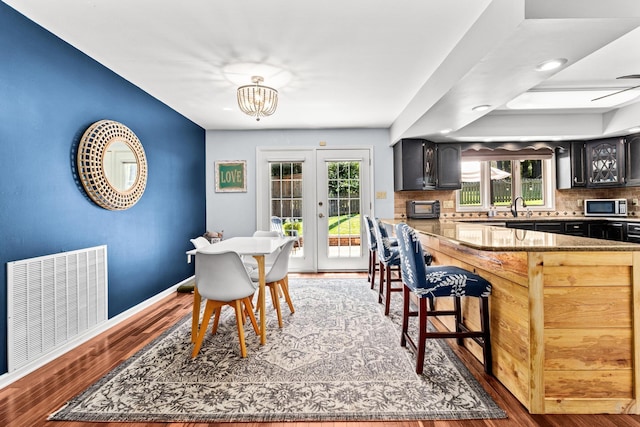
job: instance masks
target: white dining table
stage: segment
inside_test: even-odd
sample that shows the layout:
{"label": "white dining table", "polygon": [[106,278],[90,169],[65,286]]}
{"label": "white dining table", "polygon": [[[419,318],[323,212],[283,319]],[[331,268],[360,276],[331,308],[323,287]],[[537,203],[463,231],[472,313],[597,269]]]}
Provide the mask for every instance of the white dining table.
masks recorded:
{"label": "white dining table", "polygon": [[[260,330],[260,343],[265,345],[266,341],[265,289],[266,285],[265,278],[265,264],[264,260],[265,256],[276,251],[284,245],[291,237],[234,237],[197,249],[187,251],[188,263],[197,252],[212,254],[210,253],[220,253],[232,251],[237,253],[242,256],[253,256],[256,260],[258,265],[259,279],[259,283],[258,306],[260,314],[259,328]],[[192,319],[192,341],[194,341],[198,331],[200,313],[201,297],[198,292],[196,283],[194,290],[193,312]]]}

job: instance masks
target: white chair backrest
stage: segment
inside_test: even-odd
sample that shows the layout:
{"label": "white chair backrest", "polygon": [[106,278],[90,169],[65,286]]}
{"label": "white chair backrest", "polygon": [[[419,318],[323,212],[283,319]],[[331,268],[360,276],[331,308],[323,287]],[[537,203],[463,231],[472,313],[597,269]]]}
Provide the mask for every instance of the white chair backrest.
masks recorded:
{"label": "white chair backrest", "polygon": [[252,281],[244,266],[240,257],[236,252],[227,252],[215,254],[211,254],[196,252],[195,273],[196,285],[199,293],[205,298],[220,301],[227,302],[247,297],[253,295],[257,289],[257,285]]}
{"label": "white chair backrest", "polygon": [[205,238],[201,236],[194,239],[190,239],[191,242],[197,250],[198,249],[210,245],[210,242]]}
{"label": "white chair backrest", "polygon": [[[270,267],[267,263],[265,278],[266,283],[274,282],[283,279],[288,273],[289,257],[293,247],[295,240],[289,240],[279,250],[275,259]],[[259,279],[258,275],[259,271],[255,270],[251,272],[251,279],[257,283]]]}
{"label": "white chair backrest", "polygon": [[295,240],[290,240],[282,246],[278,255],[270,270],[266,274],[265,280],[267,284],[268,283],[278,281],[284,278],[288,273],[289,259]]}
{"label": "white chair backrest", "polygon": [[256,237],[281,237],[281,234],[277,231],[270,231],[258,230],[254,232],[253,236]]}

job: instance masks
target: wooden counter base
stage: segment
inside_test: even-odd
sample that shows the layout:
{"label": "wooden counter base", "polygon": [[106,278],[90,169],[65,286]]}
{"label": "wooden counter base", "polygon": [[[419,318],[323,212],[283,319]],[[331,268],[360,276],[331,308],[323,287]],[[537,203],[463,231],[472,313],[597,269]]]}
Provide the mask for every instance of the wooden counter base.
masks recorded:
{"label": "wooden counter base", "polygon": [[[434,263],[454,265],[470,270],[489,280],[494,285],[490,302],[493,373],[531,413],[548,414],[640,413],[636,399],[640,389],[640,359],[635,345],[640,345],[640,326],[640,252],[608,251],[534,251],[488,251],[461,245],[449,239],[421,233],[422,244],[434,257]],[[463,307],[464,320],[473,327],[479,327],[477,302],[470,298]],[[477,359],[482,360],[481,350],[474,342],[466,344]],[[446,319],[441,319],[442,323],[451,328]]]}

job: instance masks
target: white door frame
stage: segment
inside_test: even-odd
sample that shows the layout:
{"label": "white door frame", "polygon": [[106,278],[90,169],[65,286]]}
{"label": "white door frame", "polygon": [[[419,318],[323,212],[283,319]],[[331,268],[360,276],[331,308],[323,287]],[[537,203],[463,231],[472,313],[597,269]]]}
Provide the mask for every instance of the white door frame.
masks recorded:
{"label": "white door frame", "polygon": [[[304,232],[304,257],[292,257],[290,261],[290,272],[318,272],[317,253],[317,247],[318,243],[316,239],[318,223],[316,179],[317,175],[316,164],[317,152],[323,150],[368,150],[370,163],[368,176],[362,176],[363,183],[368,182],[367,189],[360,189],[367,192],[365,199],[369,200],[368,206],[362,206],[362,215],[373,212],[373,181],[373,155],[374,151],[372,146],[319,147],[256,147],[256,230],[270,230],[270,173],[269,162],[287,161],[298,162],[303,162],[303,173],[306,177],[303,181],[303,205],[304,229],[312,231],[311,233]],[[361,230],[361,244],[366,244],[366,239]]]}
{"label": "white door frame", "polygon": [[322,150],[317,152],[316,161],[316,175],[317,189],[316,193],[317,223],[317,247],[318,271],[355,271],[366,270],[368,263],[368,249],[366,243],[365,228],[361,225],[359,232],[360,238],[360,257],[346,256],[331,256],[330,252],[328,229],[328,218],[329,198],[327,185],[328,181],[327,170],[327,162],[344,162],[359,161],[361,165],[360,170],[360,188],[359,197],[360,201],[361,223],[365,215],[370,215],[372,208],[372,197],[371,150],[364,148],[354,148],[350,149],[340,148],[341,149]]}

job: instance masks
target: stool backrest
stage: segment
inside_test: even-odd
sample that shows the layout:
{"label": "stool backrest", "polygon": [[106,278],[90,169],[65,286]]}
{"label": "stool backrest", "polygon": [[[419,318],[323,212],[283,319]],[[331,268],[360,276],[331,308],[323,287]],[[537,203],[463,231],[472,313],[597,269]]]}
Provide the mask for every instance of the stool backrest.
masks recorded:
{"label": "stool backrest", "polygon": [[377,250],[379,259],[384,262],[388,261],[393,257],[393,253],[391,249],[391,245],[387,230],[383,223],[377,218],[373,220],[375,224],[373,228],[375,233],[377,244]]}
{"label": "stool backrest", "polygon": [[423,248],[416,231],[405,223],[398,223],[395,227],[401,262],[400,262],[403,281],[410,287],[414,288],[425,287],[426,268]]}
{"label": "stool backrest", "polygon": [[375,233],[374,230],[374,224],[372,220],[368,215],[364,215],[365,223],[367,240],[369,250],[373,251],[377,250],[376,239]]}

